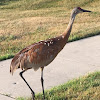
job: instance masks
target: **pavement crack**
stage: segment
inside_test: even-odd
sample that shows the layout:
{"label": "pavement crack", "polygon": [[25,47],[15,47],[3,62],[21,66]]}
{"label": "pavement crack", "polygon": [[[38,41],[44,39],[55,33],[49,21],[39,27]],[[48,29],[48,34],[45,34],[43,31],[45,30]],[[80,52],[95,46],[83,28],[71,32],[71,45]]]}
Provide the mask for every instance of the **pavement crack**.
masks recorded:
{"label": "pavement crack", "polygon": [[0,93],[0,95],[7,96],[5,97],[11,98],[15,100],[16,100],[16,98],[11,96],[8,94],[6,94]]}

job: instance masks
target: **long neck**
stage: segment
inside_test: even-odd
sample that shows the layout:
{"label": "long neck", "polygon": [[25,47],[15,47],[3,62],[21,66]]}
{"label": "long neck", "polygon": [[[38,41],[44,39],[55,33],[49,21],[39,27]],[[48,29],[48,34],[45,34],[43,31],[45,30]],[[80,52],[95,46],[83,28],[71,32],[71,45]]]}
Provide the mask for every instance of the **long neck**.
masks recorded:
{"label": "long neck", "polygon": [[[56,38],[57,42],[59,46],[58,45],[59,49],[58,47],[58,52],[60,52],[66,44],[68,40],[72,27],[75,17],[75,16],[72,17],[71,15],[71,18],[67,27],[67,28],[64,33]],[[58,40],[59,40],[59,41],[58,42]],[[57,45],[57,44],[56,43],[56,45]]]}
{"label": "long neck", "polygon": [[69,23],[66,30],[65,31],[62,35],[64,38],[64,40],[65,44],[66,44],[70,35],[72,28],[73,23],[75,18],[75,16],[71,17],[73,16],[71,16]]}

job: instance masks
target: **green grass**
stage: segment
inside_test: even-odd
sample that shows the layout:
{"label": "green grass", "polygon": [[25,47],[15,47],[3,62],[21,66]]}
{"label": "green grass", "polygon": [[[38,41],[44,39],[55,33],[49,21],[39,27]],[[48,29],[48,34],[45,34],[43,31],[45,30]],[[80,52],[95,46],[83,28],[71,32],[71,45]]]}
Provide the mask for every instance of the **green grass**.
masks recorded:
{"label": "green grass", "polygon": [[14,55],[19,51],[25,47],[35,42],[60,35],[62,33],[63,33],[67,26],[69,21],[70,14],[73,8],[79,6],[85,9],[91,10],[93,12],[91,13],[86,13],[80,14],[76,17],[71,34],[69,40],[69,42],[75,41],[80,39],[100,34],[100,16],[99,18],[100,12],[100,0],[0,0],[0,60],[11,58],[13,54]]}
{"label": "green grass", "polygon": [[14,57],[14,55],[8,54],[4,55],[6,56],[0,56],[0,61],[9,59],[13,57]]}
{"label": "green grass", "polygon": [[[92,73],[88,75],[81,77],[77,79],[75,79],[59,86],[55,87],[50,90],[48,90],[45,92],[46,100],[100,100],[100,72],[94,72],[96,73]],[[41,93],[39,94],[37,94],[35,100],[42,100],[43,96]],[[31,100],[31,98],[26,97],[28,98],[26,98],[20,97],[16,99],[19,100]]]}

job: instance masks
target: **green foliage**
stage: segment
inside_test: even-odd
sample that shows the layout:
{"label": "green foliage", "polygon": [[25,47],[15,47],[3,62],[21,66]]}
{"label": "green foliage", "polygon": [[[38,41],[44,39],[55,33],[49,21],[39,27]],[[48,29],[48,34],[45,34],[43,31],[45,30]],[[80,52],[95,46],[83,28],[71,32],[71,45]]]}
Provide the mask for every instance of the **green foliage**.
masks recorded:
{"label": "green foliage", "polygon": [[75,41],[86,38],[98,35],[100,35],[100,31],[96,30],[98,31],[93,32],[95,33],[92,32],[87,34],[87,32],[84,32],[77,34],[78,33],[70,35],[68,42],[72,42]]}
{"label": "green foliage", "polygon": [[4,56],[0,56],[0,61],[12,58],[13,57],[15,56],[11,54],[7,54]]}

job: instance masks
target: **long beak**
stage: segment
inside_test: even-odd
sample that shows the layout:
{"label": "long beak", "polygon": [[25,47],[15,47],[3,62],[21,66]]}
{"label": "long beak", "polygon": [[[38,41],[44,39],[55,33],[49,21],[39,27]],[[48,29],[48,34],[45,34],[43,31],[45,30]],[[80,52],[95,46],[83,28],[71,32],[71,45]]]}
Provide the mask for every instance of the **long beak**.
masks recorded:
{"label": "long beak", "polygon": [[81,11],[86,12],[90,12],[92,11],[81,9]]}

